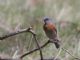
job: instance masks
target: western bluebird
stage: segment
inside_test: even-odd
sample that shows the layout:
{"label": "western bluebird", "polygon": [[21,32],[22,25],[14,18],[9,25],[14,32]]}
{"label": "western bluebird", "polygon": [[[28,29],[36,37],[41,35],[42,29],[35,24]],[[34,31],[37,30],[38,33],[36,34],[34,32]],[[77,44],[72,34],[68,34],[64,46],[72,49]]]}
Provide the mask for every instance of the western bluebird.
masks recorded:
{"label": "western bluebird", "polygon": [[57,30],[55,24],[53,24],[50,18],[46,17],[45,19],[44,17],[44,23],[43,28],[47,37],[48,37],[51,42],[55,44],[56,48],[59,48],[60,46],[60,42],[57,37]]}

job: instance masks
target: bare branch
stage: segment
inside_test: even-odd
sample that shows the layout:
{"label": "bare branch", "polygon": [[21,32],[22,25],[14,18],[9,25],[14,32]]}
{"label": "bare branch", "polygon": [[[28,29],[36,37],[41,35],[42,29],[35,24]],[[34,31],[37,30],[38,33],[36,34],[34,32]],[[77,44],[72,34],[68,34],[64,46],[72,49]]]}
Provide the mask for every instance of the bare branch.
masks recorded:
{"label": "bare branch", "polygon": [[42,50],[41,49],[36,38],[36,35],[33,30],[28,31],[31,32],[31,33],[33,36],[38,48],[39,48],[41,60],[43,60]]}
{"label": "bare branch", "polygon": [[80,58],[73,56],[69,51],[64,48],[61,49],[64,50],[66,52],[75,59],[78,60],[80,60]]}
{"label": "bare branch", "polygon": [[[34,52],[39,50],[39,48],[37,48],[29,52],[23,54],[23,56],[22,54],[20,58],[22,59],[23,58],[27,55],[28,55]],[[50,43],[49,39],[45,44],[40,47],[41,49],[48,45]]]}
{"label": "bare branch", "polygon": [[[17,31],[18,32],[15,32],[5,35],[2,37],[0,37],[0,40],[3,40],[7,38],[21,33],[28,32],[32,33],[32,34],[34,37],[35,41],[37,44],[38,48],[35,49],[29,52],[25,53],[19,57],[20,59],[1,59],[0,57],[0,60],[19,60],[23,58],[27,55],[28,55],[36,51],[40,50],[40,55],[42,60],[55,60],[53,59],[43,59],[42,53],[41,49],[45,47],[46,45],[47,47],[47,44],[51,43],[49,40],[43,45],[40,47],[37,41],[35,32],[32,30],[32,27],[29,27],[29,28]],[[79,60],[80,60],[80,58],[78,58],[74,56],[68,51],[64,48],[61,49],[63,50],[73,57],[74,59]]]}
{"label": "bare branch", "polygon": [[25,32],[30,32],[33,36],[36,43],[40,51],[41,60],[43,60],[42,52],[38,43],[36,38],[36,34],[31,30],[32,28],[31,26],[30,28],[21,30],[16,32],[11,33],[2,37],[0,37],[0,40],[2,40],[15,35]]}
{"label": "bare branch", "polygon": [[17,32],[10,33],[1,37],[0,36],[0,40],[3,40],[9,37],[22,33],[26,32],[30,32],[28,31],[33,27],[29,27],[29,28],[17,31]]}

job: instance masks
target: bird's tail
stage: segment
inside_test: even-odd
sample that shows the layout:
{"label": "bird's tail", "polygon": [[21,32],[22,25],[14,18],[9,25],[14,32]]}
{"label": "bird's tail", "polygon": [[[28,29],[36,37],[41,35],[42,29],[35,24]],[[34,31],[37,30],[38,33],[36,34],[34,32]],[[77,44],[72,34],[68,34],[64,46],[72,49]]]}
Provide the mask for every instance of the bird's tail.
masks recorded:
{"label": "bird's tail", "polygon": [[55,42],[54,43],[57,49],[60,48],[60,41],[59,40],[55,40]]}
{"label": "bird's tail", "polygon": [[54,43],[57,49],[61,46],[60,45],[58,42],[56,42]]}

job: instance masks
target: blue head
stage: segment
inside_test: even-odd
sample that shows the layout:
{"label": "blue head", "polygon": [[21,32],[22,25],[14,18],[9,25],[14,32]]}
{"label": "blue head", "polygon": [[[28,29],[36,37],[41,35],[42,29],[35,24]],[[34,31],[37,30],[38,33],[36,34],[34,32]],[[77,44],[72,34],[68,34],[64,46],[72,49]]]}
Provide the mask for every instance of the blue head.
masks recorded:
{"label": "blue head", "polygon": [[43,21],[44,19],[44,23],[54,23],[55,24],[56,23],[56,19],[53,19],[52,21],[52,19],[48,17],[44,17]]}
{"label": "blue head", "polygon": [[44,22],[48,21],[50,19],[48,17],[44,17]]}
{"label": "blue head", "polygon": [[44,17],[43,21],[44,19],[44,23],[48,23],[52,21],[51,20],[49,17]]}

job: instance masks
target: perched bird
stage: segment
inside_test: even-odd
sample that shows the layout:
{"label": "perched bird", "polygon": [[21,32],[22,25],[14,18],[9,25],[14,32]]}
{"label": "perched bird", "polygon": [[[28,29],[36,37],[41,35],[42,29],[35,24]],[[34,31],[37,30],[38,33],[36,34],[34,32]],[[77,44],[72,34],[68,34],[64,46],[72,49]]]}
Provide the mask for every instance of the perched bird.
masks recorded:
{"label": "perched bird", "polygon": [[55,24],[54,25],[50,18],[46,17],[45,19],[44,17],[44,23],[43,28],[45,32],[46,35],[52,43],[54,43],[57,49],[60,47],[60,42],[57,37],[57,30]]}

